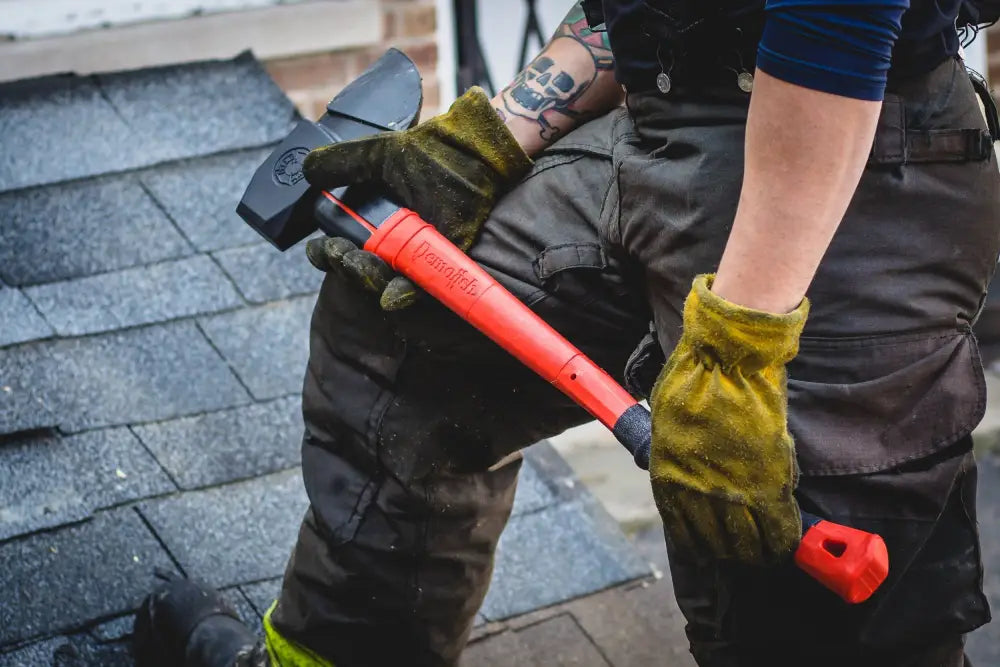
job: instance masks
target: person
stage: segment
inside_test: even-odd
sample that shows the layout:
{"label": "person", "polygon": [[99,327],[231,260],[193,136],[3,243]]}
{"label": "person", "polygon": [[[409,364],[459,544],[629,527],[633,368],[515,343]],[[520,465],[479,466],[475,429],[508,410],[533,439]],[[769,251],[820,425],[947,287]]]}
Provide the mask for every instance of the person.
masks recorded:
{"label": "person", "polygon": [[[701,667],[836,664],[938,667],[964,664],[964,635],[988,621],[975,514],[976,471],[969,434],[984,413],[984,379],[972,329],[1000,250],[1000,177],[989,131],[959,54],[958,0],[783,0],[722,2],[606,0],[575,5],[544,51],[493,101],[477,88],[463,94],[448,112],[412,129],[317,149],[305,161],[306,178],[320,188],[371,182],[433,223],[574,344],[650,401],[653,423],[651,486],[664,523],[676,598],[686,617],[691,652]],[[511,510],[522,447],[588,420],[584,412],[370,254],[335,238],[310,242],[307,256],[326,276],[312,320],[310,357],[303,395],[303,474],[311,503],[262,641],[256,641],[211,590],[192,582],[174,582],[146,600],[135,625],[139,665],[453,665],[458,661],[490,579],[493,552]],[[795,568],[789,559],[801,536],[800,509],[883,536],[890,552],[890,577],[869,602],[848,606]]]}

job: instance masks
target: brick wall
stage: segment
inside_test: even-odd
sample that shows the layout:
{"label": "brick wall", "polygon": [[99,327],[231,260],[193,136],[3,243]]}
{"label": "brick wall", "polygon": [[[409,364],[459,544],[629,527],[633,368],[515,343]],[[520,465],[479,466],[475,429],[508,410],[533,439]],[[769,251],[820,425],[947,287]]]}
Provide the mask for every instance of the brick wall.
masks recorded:
{"label": "brick wall", "polygon": [[390,47],[397,47],[415,61],[423,77],[424,93],[423,119],[436,113],[440,104],[440,94],[436,70],[438,55],[436,10],[434,0],[370,0],[379,5],[382,15],[381,41],[375,45],[367,47],[319,53],[270,60],[265,63],[270,74],[307,118],[315,119],[321,115],[328,101],[349,82],[358,76]]}

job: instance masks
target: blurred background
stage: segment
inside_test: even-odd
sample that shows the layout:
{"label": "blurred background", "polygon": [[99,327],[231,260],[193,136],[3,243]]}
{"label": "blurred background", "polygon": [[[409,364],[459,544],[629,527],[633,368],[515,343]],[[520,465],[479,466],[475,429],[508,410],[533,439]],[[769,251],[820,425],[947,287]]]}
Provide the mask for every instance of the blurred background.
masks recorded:
{"label": "blurred background", "polygon": [[[424,75],[427,99],[426,114],[453,100],[457,91],[475,83],[503,87],[555,28],[572,3],[565,0],[0,0],[0,81],[68,71],[83,73],[128,69],[233,56],[248,48],[267,64],[270,73],[306,116],[313,116],[347,82],[361,72],[389,46],[401,48],[417,61]],[[967,51],[967,64],[985,75],[1000,76],[1000,33],[995,29],[982,33]]]}

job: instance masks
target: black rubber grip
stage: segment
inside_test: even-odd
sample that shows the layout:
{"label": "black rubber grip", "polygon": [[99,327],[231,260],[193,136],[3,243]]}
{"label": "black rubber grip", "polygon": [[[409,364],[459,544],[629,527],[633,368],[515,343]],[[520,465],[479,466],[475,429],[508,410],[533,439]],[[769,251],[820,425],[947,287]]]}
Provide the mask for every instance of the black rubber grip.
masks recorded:
{"label": "black rubber grip", "polygon": [[618,419],[612,431],[615,436],[632,454],[637,466],[644,470],[648,470],[649,465],[651,438],[651,420],[649,410],[637,403],[625,411]]}

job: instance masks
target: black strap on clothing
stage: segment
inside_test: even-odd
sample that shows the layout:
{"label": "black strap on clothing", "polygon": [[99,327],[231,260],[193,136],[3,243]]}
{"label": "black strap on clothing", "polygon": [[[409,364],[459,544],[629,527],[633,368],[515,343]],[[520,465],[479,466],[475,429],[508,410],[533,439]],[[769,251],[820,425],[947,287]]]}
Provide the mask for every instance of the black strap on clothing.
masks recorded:
{"label": "black strap on clothing", "polygon": [[1000,116],[998,112],[997,104],[990,90],[987,82],[983,76],[974,70],[968,69],[969,76],[975,91],[979,97],[983,105],[986,117],[987,124],[993,141],[1000,141]]}
{"label": "black strap on clothing", "polygon": [[586,17],[589,27],[594,31],[605,31],[605,18],[603,6],[603,0],[582,0],[581,5]]}
{"label": "black strap on clothing", "polygon": [[903,101],[899,98],[887,95],[884,101],[869,161],[870,165],[886,166],[913,163],[981,161],[989,158],[993,149],[993,137],[991,132],[978,128],[921,130],[907,129]]}

